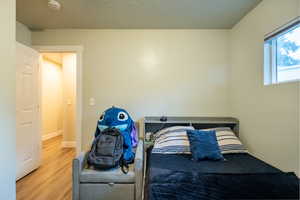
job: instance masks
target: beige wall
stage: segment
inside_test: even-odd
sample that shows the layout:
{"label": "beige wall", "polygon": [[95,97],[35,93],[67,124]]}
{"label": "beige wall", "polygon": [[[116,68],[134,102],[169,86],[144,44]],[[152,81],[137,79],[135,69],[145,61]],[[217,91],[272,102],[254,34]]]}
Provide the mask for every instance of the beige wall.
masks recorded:
{"label": "beige wall", "polygon": [[[134,119],[138,119],[146,115],[169,115],[224,116],[229,114],[228,89],[229,45],[229,31],[225,30],[49,30],[41,32],[32,32],[33,45],[84,45],[83,61],[83,148],[87,147],[90,143],[94,133],[97,120],[103,110],[113,105],[124,107],[131,113]],[[89,106],[89,100],[92,96],[96,101],[96,106]]]}
{"label": "beige wall", "polygon": [[231,104],[233,115],[239,118],[241,123],[241,135],[242,139],[252,153],[266,161],[285,171],[298,171],[299,151],[298,117],[299,107],[299,91],[297,88],[297,83],[288,83],[266,86],[263,85],[263,47],[264,35],[270,32],[294,18],[298,15],[298,6],[299,0],[265,0],[252,11],[237,24],[231,31],[231,85],[230,90]]}
{"label": "beige wall", "polygon": [[0,0],[0,22],[1,26],[0,37],[0,56],[1,54],[0,81],[1,86],[0,93],[0,162],[0,199],[11,200],[15,199],[15,196],[16,162],[15,119],[15,90],[16,92],[15,83],[16,81],[15,72],[16,74],[15,65],[15,0]]}
{"label": "beige wall", "polygon": [[75,96],[76,82],[76,54],[70,53],[64,53],[62,57],[63,69],[63,108],[64,112],[63,116],[64,120],[63,141],[75,141],[75,118],[76,100]]}
{"label": "beige wall", "polygon": [[44,139],[46,135],[52,134],[62,132],[63,120],[62,104],[63,100],[63,92],[62,88],[63,80],[63,73],[62,66],[57,64],[53,62],[50,62],[48,57],[43,57],[48,59],[43,59],[42,66],[42,71],[41,69],[42,74],[41,78],[42,86],[42,132]]}
{"label": "beige wall", "polygon": [[23,24],[17,21],[16,22],[16,41],[17,41],[25,45],[30,46],[31,46],[31,32],[26,25]]}

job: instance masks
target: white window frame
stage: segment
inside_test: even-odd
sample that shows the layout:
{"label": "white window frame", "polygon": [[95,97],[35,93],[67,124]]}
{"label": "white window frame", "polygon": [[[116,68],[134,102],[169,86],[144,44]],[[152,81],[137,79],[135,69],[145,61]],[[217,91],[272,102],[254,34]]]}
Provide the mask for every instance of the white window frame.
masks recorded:
{"label": "white window frame", "polygon": [[264,47],[264,85],[278,84],[280,83],[291,82],[300,81],[300,79],[296,79],[284,81],[279,82],[278,79],[277,56],[277,38],[291,30],[294,27],[300,24],[300,17],[298,17],[281,27],[270,33],[266,35],[265,34]]}

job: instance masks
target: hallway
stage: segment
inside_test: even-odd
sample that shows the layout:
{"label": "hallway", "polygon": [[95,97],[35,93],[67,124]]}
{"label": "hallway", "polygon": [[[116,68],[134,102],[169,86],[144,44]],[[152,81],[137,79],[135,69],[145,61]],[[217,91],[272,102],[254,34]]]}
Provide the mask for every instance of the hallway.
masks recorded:
{"label": "hallway", "polygon": [[76,154],[74,148],[61,148],[62,136],[58,136],[43,142],[42,155],[42,162],[39,168],[18,181],[17,182],[17,200],[70,200],[72,195],[72,161]]}

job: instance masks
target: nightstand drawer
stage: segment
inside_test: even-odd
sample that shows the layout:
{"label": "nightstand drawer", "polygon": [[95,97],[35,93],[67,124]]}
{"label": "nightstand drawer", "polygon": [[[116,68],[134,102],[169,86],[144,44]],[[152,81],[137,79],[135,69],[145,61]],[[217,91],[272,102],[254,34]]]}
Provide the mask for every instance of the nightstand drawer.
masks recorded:
{"label": "nightstand drawer", "polygon": [[120,184],[108,183],[105,183],[101,184],[81,184],[80,187],[80,199],[99,200],[120,200],[118,199],[127,200],[134,200],[134,184]]}

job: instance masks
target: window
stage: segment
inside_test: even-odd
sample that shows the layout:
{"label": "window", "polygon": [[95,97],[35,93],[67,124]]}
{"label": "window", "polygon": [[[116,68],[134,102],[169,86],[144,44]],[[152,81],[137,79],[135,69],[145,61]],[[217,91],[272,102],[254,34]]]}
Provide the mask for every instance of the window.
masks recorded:
{"label": "window", "polygon": [[266,36],[264,47],[264,84],[266,85],[279,83],[300,80],[300,22],[299,17],[288,24],[272,33]]}

